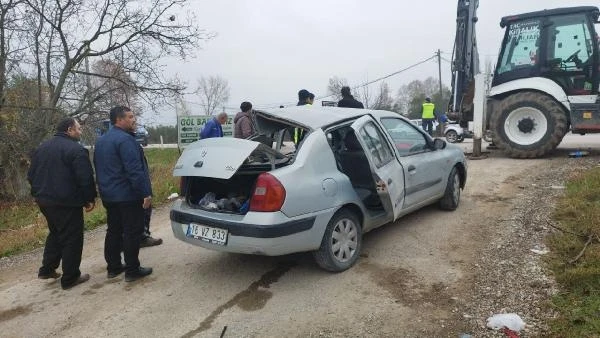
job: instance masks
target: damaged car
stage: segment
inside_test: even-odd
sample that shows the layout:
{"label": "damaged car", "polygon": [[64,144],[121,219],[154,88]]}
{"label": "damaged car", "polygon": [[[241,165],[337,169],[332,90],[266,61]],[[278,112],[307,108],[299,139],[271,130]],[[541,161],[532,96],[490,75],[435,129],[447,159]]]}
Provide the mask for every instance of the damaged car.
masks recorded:
{"label": "damaged car", "polygon": [[218,251],[272,256],[311,251],[319,267],[338,273],[349,268],[359,259],[364,234],[425,206],[436,203],[444,210],[454,210],[459,206],[461,191],[466,185],[467,165],[462,149],[441,139],[434,139],[406,119],[393,112],[343,108],[298,106],[280,109],[253,111],[253,120],[257,133],[248,139],[214,138],[200,140],[187,146],[176,163],[173,174],[181,178],[181,198],[172,205],[170,216],[174,236],[187,243]]}

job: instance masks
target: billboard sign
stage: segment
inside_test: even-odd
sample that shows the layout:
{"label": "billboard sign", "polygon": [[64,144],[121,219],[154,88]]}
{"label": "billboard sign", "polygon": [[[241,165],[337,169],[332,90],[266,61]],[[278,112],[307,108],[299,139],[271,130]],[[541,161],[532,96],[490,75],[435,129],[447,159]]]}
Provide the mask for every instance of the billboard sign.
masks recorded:
{"label": "billboard sign", "polygon": [[[217,116],[205,115],[197,115],[195,116],[179,116],[177,124],[178,126],[178,144],[180,148],[185,146],[190,143],[197,141],[199,138],[200,132],[206,123],[211,119]],[[229,116],[227,122],[222,126],[224,137],[233,137],[233,118]]]}

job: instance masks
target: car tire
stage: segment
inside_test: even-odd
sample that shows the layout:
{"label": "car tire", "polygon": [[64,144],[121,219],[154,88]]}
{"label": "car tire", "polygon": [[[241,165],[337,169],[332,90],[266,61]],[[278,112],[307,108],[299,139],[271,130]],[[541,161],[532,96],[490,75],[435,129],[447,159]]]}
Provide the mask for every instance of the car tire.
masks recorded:
{"label": "car tire", "polygon": [[460,175],[456,166],[455,166],[450,173],[447,183],[446,189],[443,197],[439,202],[440,209],[445,210],[451,211],[456,210],[458,206],[460,201]]}
{"label": "car tire", "polygon": [[332,217],[327,226],[319,249],[313,253],[316,263],[322,268],[328,271],[335,272],[340,272],[348,269],[354,265],[358,259],[362,246],[362,228],[358,218],[354,213],[346,209],[341,209]]}

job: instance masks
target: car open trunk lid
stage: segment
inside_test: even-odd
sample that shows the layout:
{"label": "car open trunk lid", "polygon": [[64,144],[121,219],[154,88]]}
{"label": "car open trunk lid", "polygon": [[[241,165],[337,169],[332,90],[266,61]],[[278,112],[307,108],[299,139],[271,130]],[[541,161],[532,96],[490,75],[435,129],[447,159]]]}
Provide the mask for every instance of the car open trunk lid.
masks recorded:
{"label": "car open trunk lid", "polygon": [[275,168],[275,160],[287,158],[284,155],[264,144],[250,140],[234,138],[210,138],[197,141],[187,146],[179,158],[176,164],[173,172],[173,176],[194,176],[227,179],[231,178],[245,161],[260,163],[271,163],[272,167]]}

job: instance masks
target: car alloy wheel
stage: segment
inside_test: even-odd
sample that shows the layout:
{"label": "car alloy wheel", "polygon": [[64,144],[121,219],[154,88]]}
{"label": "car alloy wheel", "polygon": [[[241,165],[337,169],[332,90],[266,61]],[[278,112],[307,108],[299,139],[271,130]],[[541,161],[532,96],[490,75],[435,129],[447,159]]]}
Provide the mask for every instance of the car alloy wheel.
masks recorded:
{"label": "car alloy wheel", "polygon": [[347,262],[354,256],[358,246],[358,237],[357,225],[350,219],[342,219],[338,221],[333,230],[331,238],[331,245],[332,253],[339,262]]}
{"label": "car alloy wheel", "polygon": [[351,267],[358,259],[362,245],[362,229],[358,218],[355,213],[349,209],[341,209],[331,218],[325,230],[319,249],[313,253],[314,258],[319,266],[328,271],[337,272],[343,271]]}

